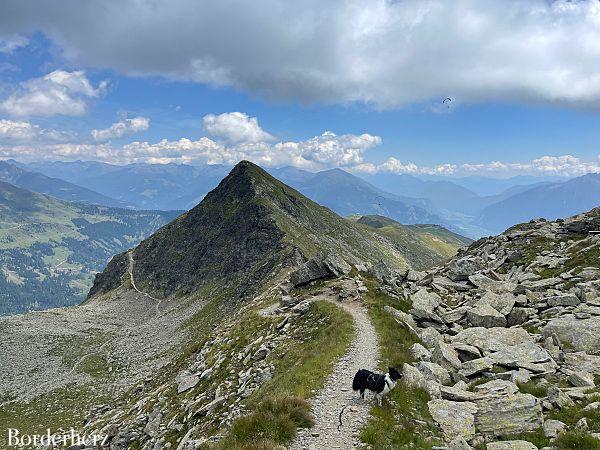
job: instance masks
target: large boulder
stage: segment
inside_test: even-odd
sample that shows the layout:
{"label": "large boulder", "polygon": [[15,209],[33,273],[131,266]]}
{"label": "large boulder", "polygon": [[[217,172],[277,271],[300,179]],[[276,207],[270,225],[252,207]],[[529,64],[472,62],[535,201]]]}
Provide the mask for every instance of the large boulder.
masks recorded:
{"label": "large boulder", "polygon": [[334,277],[339,277],[347,274],[353,269],[343,258],[336,254],[329,254],[323,261],[324,265]]}
{"label": "large boulder", "polygon": [[441,321],[441,320],[434,311],[442,302],[441,297],[437,294],[426,289],[421,289],[411,296],[412,305],[411,314],[419,319]]}
{"label": "large boulder", "polygon": [[593,355],[589,355],[583,352],[575,352],[573,353],[566,353],[563,355],[564,361],[563,360],[564,367],[569,369],[575,371],[581,370],[596,375],[600,375],[600,356]]}
{"label": "large boulder", "polygon": [[324,264],[322,259],[314,258],[304,263],[300,267],[290,274],[290,281],[293,286],[301,286],[313,281],[332,277],[333,275],[330,269]]}
{"label": "large boulder", "polygon": [[472,402],[457,402],[439,399],[435,399],[428,402],[428,407],[431,415],[434,420],[440,427],[448,440],[458,437],[462,437],[467,440],[475,435],[474,416],[477,411],[477,406]]}
{"label": "large boulder", "polygon": [[474,327],[483,327],[485,328],[502,327],[506,326],[506,317],[488,304],[478,304],[477,306],[467,311],[467,318],[469,323]]}
{"label": "large boulder", "polygon": [[484,304],[488,305],[494,308],[496,311],[505,316],[509,314],[513,308],[515,304],[516,298],[513,294],[509,293],[497,294],[490,291],[486,291],[482,298],[478,301],[477,305]]}
{"label": "large boulder", "polygon": [[524,342],[533,342],[533,339],[526,330],[519,328],[492,328],[474,327],[463,330],[456,335],[452,337],[452,343],[456,342],[471,345],[478,348],[485,354],[492,352],[497,352],[509,347],[520,344]]}
{"label": "large boulder", "polygon": [[504,348],[497,352],[490,354],[490,357],[495,364],[497,364],[508,367],[522,367],[527,368],[533,363],[543,363],[551,360],[549,353],[534,342],[526,341],[516,345],[504,347]]}
{"label": "large boulder", "polygon": [[488,357],[483,357],[464,362],[459,372],[462,375],[469,377],[485,371],[490,371],[493,367],[493,360]]}
{"label": "large boulder", "polygon": [[479,433],[490,436],[513,435],[538,430],[542,425],[543,421],[541,405],[537,398],[530,394],[512,393],[512,394],[488,398],[476,402],[477,410],[475,417],[475,426]]}
{"label": "large boulder", "polygon": [[348,274],[352,268],[343,258],[336,254],[330,254],[325,257],[316,257],[307,261],[290,274],[290,281],[293,286],[300,286],[316,280],[339,277]]}
{"label": "large boulder", "polygon": [[596,316],[585,319],[578,319],[573,315],[566,315],[549,320],[548,324],[542,330],[544,337],[556,335],[561,342],[567,342],[575,351],[583,351],[592,354],[600,354],[600,339],[597,337],[600,336],[600,317]]}
{"label": "large boulder", "polygon": [[454,281],[461,281],[468,280],[469,276],[485,268],[485,263],[482,259],[472,256],[462,257],[464,258],[453,259],[446,267],[446,276]]}
{"label": "large boulder", "polygon": [[457,370],[461,368],[461,362],[455,349],[451,346],[443,341],[438,341],[435,346],[432,353],[431,360],[436,363],[448,370],[451,371]]}

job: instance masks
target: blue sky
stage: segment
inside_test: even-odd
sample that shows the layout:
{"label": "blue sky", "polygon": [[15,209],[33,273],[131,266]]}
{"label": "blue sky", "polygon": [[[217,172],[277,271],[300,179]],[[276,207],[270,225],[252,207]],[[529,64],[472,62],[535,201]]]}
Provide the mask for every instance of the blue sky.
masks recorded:
{"label": "blue sky", "polygon": [[[509,13],[484,1],[458,1],[450,12],[444,2],[407,0],[398,2],[376,1],[373,13],[356,7],[362,3],[333,1],[321,8],[309,1],[299,9],[274,0],[264,3],[283,16],[295,13],[299,24],[287,28],[246,10],[240,1],[238,10],[209,7],[187,26],[176,22],[187,15],[194,3],[176,0],[169,11],[178,20],[163,22],[160,6],[139,16],[135,2],[103,2],[106,9],[99,12],[65,2],[72,16],[66,18],[51,9],[34,20],[18,1],[0,5],[0,154],[19,159],[95,159],[116,162],[232,163],[246,157],[264,165],[294,165],[312,170],[339,166],[352,171],[452,175],[573,175],[600,170],[599,150],[600,134],[600,47],[589,42],[594,35],[600,39],[600,8],[596,1],[556,2],[507,2]],[[365,28],[356,36],[346,36],[346,23],[338,23],[339,10]],[[196,34],[196,23],[213,19],[223,25],[209,34]],[[241,20],[249,30],[261,30],[247,36],[224,34],[228,27],[236,27]],[[179,35],[150,43],[145,33],[157,34],[159,26]],[[103,23],[104,10],[120,13],[121,19]],[[537,12],[541,19],[522,20],[522,8]],[[438,26],[441,38],[433,41],[427,31]],[[42,10],[53,6],[39,1]],[[492,45],[496,40],[508,49]]]}

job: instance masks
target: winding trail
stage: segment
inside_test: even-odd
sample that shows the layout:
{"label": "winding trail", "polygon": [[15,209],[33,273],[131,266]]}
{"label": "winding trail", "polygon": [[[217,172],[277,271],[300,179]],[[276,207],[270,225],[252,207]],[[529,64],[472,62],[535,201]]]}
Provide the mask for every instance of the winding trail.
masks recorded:
{"label": "winding trail", "polygon": [[160,305],[163,300],[154,297],[149,294],[138,289],[136,285],[134,280],[133,269],[134,263],[133,252],[130,250],[127,254],[129,263],[128,267],[128,271],[130,278],[131,284],[135,291],[157,302],[155,306],[156,310],[156,315],[159,316],[160,314]]}
{"label": "winding trail", "polygon": [[369,419],[372,402],[368,400],[361,400],[358,394],[352,391],[352,382],[355,372],[362,368],[375,371],[379,358],[378,337],[364,307],[357,303],[343,303],[335,302],[337,306],[341,307],[353,317],[355,323],[356,335],[347,352],[336,364],[324,387],[311,401],[313,415],[316,422],[312,428],[300,430],[298,435],[289,448],[293,450],[307,450],[342,449],[356,448],[360,442],[359,437],[360,431]]}

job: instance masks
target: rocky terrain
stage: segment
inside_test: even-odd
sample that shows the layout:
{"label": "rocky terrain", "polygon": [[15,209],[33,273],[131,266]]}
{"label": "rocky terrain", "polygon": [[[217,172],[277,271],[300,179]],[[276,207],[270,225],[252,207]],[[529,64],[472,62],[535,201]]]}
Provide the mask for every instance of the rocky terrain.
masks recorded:
{"label": "rocky terrain", "polygon": [[466,449],[487,444],[487,449],[534,449],[538,446],[564,448],[600,448],[600,392],[597,388],[600,368],[600,208],[588,213],[553,222],[538,220],[512,227],[499,236],[481,239],[463,250],[445,265],[407,280],[404,273],[379,273],[390,292],[411,300],[412,307],[407,313],[388,306],[388,312],[420,339],[409,350],[415,362],[403,367],[405,386],[425,388],[432,398],[427,405],[431,416],[443,433],[449,449]]}
{"label": "rocky terrain", "polygon": [[[426,271],[415,270],[420,240],[399,229],[412,247],[410,254],[392,234],[374,230],[384,219],[372,216],[364,223],[343,219],[268,175],[254,164],[242,162],[195,208],[159,230],[136,247],[114,257],[96,281],[84,305],[0,319],[0,356],[0,424],[13,427],[51,429],[74,427],[88,434],[108,435],[110,449],[176,450],[370,448],[484,449],[600,448],[600,343],[600,209],[553,223],[541,219],[512,227],[503,234],[473,242],[448,261]],[[379,406],[359,400],[350,390],[352,373],[361,366],[380,371],[391,364],[403,369],[403,383]]]}

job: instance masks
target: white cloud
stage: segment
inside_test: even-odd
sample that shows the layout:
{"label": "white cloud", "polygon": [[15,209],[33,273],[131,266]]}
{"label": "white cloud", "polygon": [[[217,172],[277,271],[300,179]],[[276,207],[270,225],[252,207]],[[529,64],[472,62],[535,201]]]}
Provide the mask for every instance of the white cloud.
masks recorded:
{"label": "white cloud", "polygon": [[0,54],[5,53],[11,53],[19,48],[27,46],[29,44],[29,40],[26,37],[18,35],[10,35],[8,36],[0,36]]}
{"label": "white cloud", "polygon": [[95,88],[88,79],[83,71],[75,71],[71,72],[56,70],[40,78],[36,78],[23,82],[18,90],[0,103],[0,109],[13,116],[19,117],[32,116],[45,116],[64,115],[79,116],[86,113],[89,101],[100,97],[106,89],[107,84],[104,80]]}
{"label": "white cloud", "polygon": [[250,117],[246,114],[241,112],[230,112],[218,115],[212,114],[205,115],[202,120],[205,131],[210,135],[229,143],[237,144],[238,143],[253,143],[271,141],[274,137],[260,128],[257,117]]}
{"label": "white cloud", "polygon": [[85,65],[108,68],[132,75],[155,75],[237,88],[251,93],[279,99],[307,102],[342,103],[357,101],[371,103],[384,108],[426,101],[436,103],[447,96],[460,103],[497,101],[558,104],[569,107],[600,106],[600,3],[596,0],[454,0],[344,0],[291,2],[283,0],[264,0],[258,9],[253,1],[233,0],[224,5],[220,2],[210,2],[199,8],[194,0],[157,1],[150,9],[136,0],[113,2],[69,2],[69,15],[49,0],[39,0],[34,8],[24,0],[5,0],[0,7],[0,26],[18,33],[38,29],[50,36],[69,60]]}
{"label": "white cloud", "polygon": [[365,163],[356,165],[349,168],[354,172],[360,172],[372,174],[379,173],[386,173],[424,175],[438,175],[442,176],[453,175],[489,175],[496,176],[524,174],[567,176],[576,176],[588,173],[600,173],[600,156],[594,161],[585,161],[571,155],[561,156],[543,156],[528,162],[505,162],[495,161],[488,163],[439,164],[434,166],[419,166],[411,162],[403,163],[398,159],[391,157],[381,164]]}
{"label": "white cloud", "polygon": [[279,152],[293,154],[317,165],[328,167],[348,166],[362,163],[364,156],[364,152],[380,144],[382,139],[378,136],[374,136],[369,134],[355,135],[350,134],[338,136],[329,130],[318,136],[314,137],[306,141],[298,142],[288,142],[276,144],[275,149]]}
{"label": "white cloud", "polygon": [[52,129],[44,129],[39,126],[26,121],[15,121],[3,119],[0,119],[0,141],[5,141],[28,142],[37,141],[41,142],[48,141],[65,141],[74,138],[74,133],[60,131]]}
{"label": "white cloud", "polygon": [[99,130],[95,129],[90,132],[95,141],[105,141],[114,138],[120,138],[126,135],[145,131],[149,129],[150,119],[142,116],[138,116],[130,119],[126,118],[114,123],[108,128]]}

